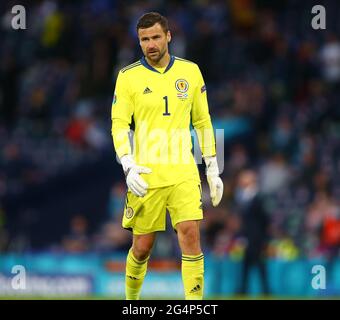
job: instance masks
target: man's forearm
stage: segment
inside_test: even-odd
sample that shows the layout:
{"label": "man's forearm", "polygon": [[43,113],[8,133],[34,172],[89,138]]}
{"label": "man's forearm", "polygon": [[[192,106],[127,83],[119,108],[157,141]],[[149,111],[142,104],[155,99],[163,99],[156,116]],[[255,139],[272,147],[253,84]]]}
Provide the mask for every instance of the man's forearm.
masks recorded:
{"label": "man's forearm", "polygon": [[195,126],[195,128],[197,135],[199,144],[203,157],[215,156],[216,154],[216,146],[213,128],[210,121],[209,122],[202,126]]}
{"label": "man's forearm", "polygon": [[131,154],[131,146],[130,142],[129,137],[130,128],[128,124],[122,122],[121,120],[117,119],[113,119],[112,122],[112,130],[111,130],[114,146],[117,154],[119,158],[127,154]]}

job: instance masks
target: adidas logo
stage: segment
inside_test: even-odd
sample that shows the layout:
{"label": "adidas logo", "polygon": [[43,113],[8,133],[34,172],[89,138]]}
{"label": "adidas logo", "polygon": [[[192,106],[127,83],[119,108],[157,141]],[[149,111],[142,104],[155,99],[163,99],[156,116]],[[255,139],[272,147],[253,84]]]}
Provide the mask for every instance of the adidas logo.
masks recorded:
{"label": "adidas logo", "polygon": [[190,292],[190,293],[194,293],[199,291],[201,288],[199,284],[193,288]]}
{"label": "adidas logo", "polygon": [[152,91],[147,87],[146,87],[143,93],[144,94],[152,93]]}

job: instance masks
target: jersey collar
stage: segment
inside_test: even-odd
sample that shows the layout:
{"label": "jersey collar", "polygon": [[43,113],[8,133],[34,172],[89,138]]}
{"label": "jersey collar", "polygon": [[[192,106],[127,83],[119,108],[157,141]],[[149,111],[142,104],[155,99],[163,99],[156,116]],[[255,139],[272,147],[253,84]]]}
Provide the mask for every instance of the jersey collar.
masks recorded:
{"label": "jersey collar", "polygon": [[[148,69],[155,72],[160,73],[159,71],[158,71],[149,64],[148,63],[144,56],[140,59],[141,64]],[[170,61],[164,72],[165,73],[171,68],[174,63],[175,59],[175,57],[171,55],[170,56]]]}

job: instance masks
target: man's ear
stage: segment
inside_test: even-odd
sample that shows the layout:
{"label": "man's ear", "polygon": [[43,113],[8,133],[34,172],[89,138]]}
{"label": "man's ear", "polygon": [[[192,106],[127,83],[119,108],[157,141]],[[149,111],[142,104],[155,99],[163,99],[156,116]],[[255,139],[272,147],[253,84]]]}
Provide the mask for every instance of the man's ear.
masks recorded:
{"label": "man's ear", "polygon": [[170,43],[171,41],[171,34],[169,30],[167,33],[167,42]]}

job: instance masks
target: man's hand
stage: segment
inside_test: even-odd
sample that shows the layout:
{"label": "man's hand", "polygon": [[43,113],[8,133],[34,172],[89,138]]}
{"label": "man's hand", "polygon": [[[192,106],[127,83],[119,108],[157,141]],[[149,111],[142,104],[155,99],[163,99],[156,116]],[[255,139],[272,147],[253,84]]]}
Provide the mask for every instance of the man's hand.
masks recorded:
{"label": "man's hand", "polygon": [[136,196],[143,197],[146,195],[148,187],[147,183],[141,178],[140,174],[148,174],[152,172],[150,168],[145,167],[136,165],[131,155],[125,155],[119,160],[121,161],[126,178],[126,182],[128,187]]}
{"label": "man's hand", "polygon": [[205,157],[204,159],[206,166],[206,170],[207,180],[209,185],[210,191],[210,195],[212,202],[213,206],[215,207],[220,203],[223,193],[223,183],[220,177],[219,176],[219,171],[216,157]]}

